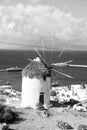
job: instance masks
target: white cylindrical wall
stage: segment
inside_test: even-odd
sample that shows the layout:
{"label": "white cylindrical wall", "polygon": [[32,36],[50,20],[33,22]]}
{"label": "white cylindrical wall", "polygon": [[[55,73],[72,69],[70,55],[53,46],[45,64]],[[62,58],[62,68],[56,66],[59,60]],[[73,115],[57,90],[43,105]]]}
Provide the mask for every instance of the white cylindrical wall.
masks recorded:
{"label": "white cylindrical wall", "polygon": [[35,78],[32,79],[28,77],[23,77],[22,82],[22,106],[24,107],[28,107],[29,106],[35,108],[37,103],[38,103],[39,98],[40,86],[40,81]]}
{"label": "white cylindrical wall", "polygon": [[37,108],[37,104],[39,104],[39,97],[41,92],[44,92],[44,105],[47,106],[49,105],[50,101],[50,80],[49,76],[44,82],[43,78],[39,79],[35,78],[32,79],[28,77],[23,76],[25,77],[22,77],[22,102],[21,106],[24,107],[28,107],[29,106],[33,108]]}

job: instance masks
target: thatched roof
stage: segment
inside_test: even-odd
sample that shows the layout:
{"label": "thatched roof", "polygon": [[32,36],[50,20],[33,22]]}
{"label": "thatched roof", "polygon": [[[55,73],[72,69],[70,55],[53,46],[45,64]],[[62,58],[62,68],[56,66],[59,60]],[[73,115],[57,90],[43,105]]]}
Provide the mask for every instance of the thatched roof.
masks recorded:
{"label": "thatched roof", "polygon": [[49,70],[47,69],[43,63],[39,60],[34,60],[24,68],[22,72],[22,76],[28,77],[31,78],[35,78],[33,77],[40,78],[44,78],[45,76],[45,78],[49,76],[50,76]]}

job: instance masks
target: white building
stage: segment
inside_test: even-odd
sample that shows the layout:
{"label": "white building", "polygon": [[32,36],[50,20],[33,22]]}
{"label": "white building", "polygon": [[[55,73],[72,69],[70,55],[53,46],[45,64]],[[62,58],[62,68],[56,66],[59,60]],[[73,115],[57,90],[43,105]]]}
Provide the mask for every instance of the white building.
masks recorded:
{"label": "white building", "polygon": [[87,90],[82,86],[84,85],[78,84],[74,85],[71,85],[72,97],[77,96],[80,101],[86,99],[87,99]]}
{"label": "white building", "polygon": [[49,71],[45,66],[40,60],[41,59],[37,58],[35,59],[28,65],[23,69],[22,74],[22,101],[21,106],[23,107],[27,107],[29,106],[33,108],[36,108],[41,105],[45,107],[48,107],[50,103],[50,79],[51,81],[50,77],[50,73]]}

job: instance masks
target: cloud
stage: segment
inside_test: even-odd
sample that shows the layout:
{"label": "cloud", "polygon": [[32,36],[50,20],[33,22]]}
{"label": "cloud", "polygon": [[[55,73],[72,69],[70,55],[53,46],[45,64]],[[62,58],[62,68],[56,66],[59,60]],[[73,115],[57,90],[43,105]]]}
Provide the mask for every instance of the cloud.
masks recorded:
{"label": "cloud", "polygon": [[30,3],[35,4],[39,3],[41,0],[30,0]]}
{"label": "cloud", "polygon": [[[19,41],[26,40],[38,39],[42,37],[53,36],[55,36],[60,39],[64,41],[72,41],[76,44],[80,43],[81,45],[82,40],[84,40],[84,44],[87,39],[87,26],[86,22],[82,19],[78,19],[73,17],[71,13],[65,13],[61,10],[58,8],[50,6],[42,5],[28,5],[24,6],[23,4],[17,4],[15,5],[10,5],[8,6],[4,5],[0,6],[0,39],[11,40],[15,41],[15,39]],[[38,0],[32,1],[37,3],[40,1]]]}
{"label": "cloud", "polygon": [[21,4],[26,5],[30,4],[35,5],[40,3],[44,3],[45,1],[49,1],[47,0],[0,0],[0,5],[8,5],[6,6],[12,5],[16,5],[18,3],[23,3]]}

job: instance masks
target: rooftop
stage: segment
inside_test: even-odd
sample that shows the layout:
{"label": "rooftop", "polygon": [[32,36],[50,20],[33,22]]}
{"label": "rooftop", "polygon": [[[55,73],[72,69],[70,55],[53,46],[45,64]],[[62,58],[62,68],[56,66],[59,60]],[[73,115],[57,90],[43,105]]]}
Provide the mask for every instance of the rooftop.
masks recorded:
{"label": "rooftop", "polygon": [[23,69],[22,74],[23,76],[32,78],[36,77],[39,78],[43,78],[45,75],[45,77],[50,76],[49,71],[41,61],[39,57],[37,57],[37,58],[31,61],[30,64],[29,64]]}

